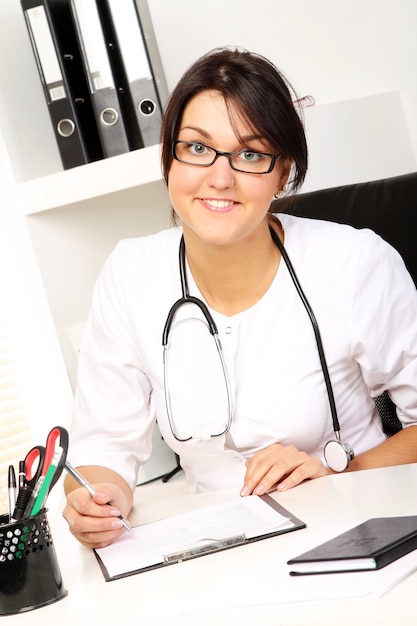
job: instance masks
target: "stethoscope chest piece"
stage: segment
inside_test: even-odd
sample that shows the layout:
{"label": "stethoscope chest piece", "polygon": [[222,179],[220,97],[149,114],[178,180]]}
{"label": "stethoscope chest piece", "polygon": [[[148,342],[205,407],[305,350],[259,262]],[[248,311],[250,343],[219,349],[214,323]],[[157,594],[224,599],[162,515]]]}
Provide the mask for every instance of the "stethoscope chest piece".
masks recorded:
{"label": "stethoscope chest piece", "polygon": [[324,450],[324,454],[325,460],[329,468],[336,472],[342,472],[347,468],[354,457],[354,452],[349,443],[345,443],[338,439],[334,439],[326,443]]}

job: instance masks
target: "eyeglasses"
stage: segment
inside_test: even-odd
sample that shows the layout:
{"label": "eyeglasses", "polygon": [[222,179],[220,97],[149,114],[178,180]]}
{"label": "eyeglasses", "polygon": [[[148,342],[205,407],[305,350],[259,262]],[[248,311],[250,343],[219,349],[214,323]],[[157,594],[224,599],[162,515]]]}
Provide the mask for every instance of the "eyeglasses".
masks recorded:
{"label": "eyeglasses", "polygon": [[179,140],[174,140],[172,146],[172,153],[174,158],[178,161],[182,163],[204,167],[211,167],[220,155],[227,157],[231,168],[236,171],[253,174],[266,174],[272,171],[277,160],[281,158],[281,154],[277,156],[271,154],[253,151],[248,149],[244,149],[233,152],[227,152],[219,151],[200,142],[191,142]]}

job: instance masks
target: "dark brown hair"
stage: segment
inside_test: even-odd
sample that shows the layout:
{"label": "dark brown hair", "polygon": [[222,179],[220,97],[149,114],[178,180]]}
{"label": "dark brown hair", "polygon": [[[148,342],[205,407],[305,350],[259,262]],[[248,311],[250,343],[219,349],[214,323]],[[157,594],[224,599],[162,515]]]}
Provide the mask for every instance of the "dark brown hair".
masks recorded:
{"label": "dark brown hair", "polygon": [[294,105],[295,95],[291,87],[280,71],[267,59],[260,55],[239,49],[219,48],[208,53],[196,61],[185,73],[173,91],[165,111],[161,131],[162,155],[162,169],[165,182],[168,183],[169,172],[172,162],[172,142],[177,139],[183,113],[188,102],[201,91],[214,90],[223,95],[233,123],[232,109],[241,117],[250,128],[258,133],[269,143],[276,154],[282,154],[292,161],[292,175],[287,187],[288,191],[296,192],[301,185],[306,175],[308,160],[307,146],[303,125]]}

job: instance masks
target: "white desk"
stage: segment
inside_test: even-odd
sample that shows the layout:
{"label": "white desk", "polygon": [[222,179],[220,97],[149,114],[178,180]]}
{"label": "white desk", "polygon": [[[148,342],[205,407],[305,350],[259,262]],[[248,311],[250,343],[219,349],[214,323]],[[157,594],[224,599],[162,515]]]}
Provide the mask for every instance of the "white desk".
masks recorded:
{"label": "white desk", "polygon": [[[52,605],[6,618],[8,626],[42,626],[47,623],[69,626],[88,624],[110,626],[134,623],[145,625],[215,625],[332,626],[415,626],[417,622],[417,572],[413,573],[382,597],[375,599],[346,599],[314,603],[286,602],[285,585],[279,584],[288,576],[286,560],[307,548],[370,517],[417,514],[417,464],[324,477],[304,484],[284,494],[273,494],[280,503],[308,525],[305,529],[200,558],[115,581],[105,582],[93,553],[79,544],[70,534],[64,521],[59,514],[49,516],[55,546],[68,596]],[[144,522],[223,501],[232,495],[230,491],[186,496],[184,482],[175,481],[164,485],[142,487],[137,490],[136,509],[131,519],[132,523]],[[321,575],[322,592],[325,596],[326,577]],[[342,586],[344,574],[338,574]]]}

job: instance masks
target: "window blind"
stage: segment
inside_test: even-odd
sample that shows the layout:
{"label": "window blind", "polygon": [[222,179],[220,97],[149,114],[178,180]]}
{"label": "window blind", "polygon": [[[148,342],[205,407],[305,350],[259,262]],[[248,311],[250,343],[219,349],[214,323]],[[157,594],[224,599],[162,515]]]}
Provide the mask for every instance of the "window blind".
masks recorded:
{"label": "window blind", "polygon": [[7,478],[9,464],[14,464],[17,476],[19,460],[23,459],[32,445],[32,437],[25,409],[14,366],[7,323],[0,311],[0,514],[8,512]]}

